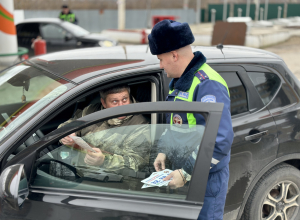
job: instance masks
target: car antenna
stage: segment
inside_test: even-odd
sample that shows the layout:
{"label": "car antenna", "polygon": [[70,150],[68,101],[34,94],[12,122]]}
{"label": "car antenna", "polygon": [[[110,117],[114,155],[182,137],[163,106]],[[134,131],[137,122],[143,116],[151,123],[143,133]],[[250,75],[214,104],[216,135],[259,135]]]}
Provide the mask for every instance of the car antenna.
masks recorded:
{"label": "car antenna", "polygon": [[223,44],[221,43],[217,45],[217,48],[221,50],[221,51],[224,56],[223,50],[222,52],[223,46]]}
{"label": "car antenna", "polygon": [[224,46],[223,45],[224,42],[229,32],[231,25],[230,23],[229,26],[229,27],[226,32],[223,38],[221,43],[217,45],[217,49],[220,49],[223,55],[224,55],[223,51],[222,51]]}

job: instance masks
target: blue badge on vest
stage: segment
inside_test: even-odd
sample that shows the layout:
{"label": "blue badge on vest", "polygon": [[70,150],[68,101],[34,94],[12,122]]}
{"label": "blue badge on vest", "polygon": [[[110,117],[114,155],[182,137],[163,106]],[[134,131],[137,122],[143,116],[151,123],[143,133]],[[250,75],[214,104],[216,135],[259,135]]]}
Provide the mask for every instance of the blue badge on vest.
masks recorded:
{"label": "blue badge on vest", "polygon": [[178,97],[182,97],[183,98],[188,99],[189,95],[189,93],[180,91],[178,95]]}
{"label": "blue badge on vest", "polygon": [[201,82],[205,80],[205,79],[209,79],[208,75],[202,70],[201,70],[199,71],[194,75],[201,81]]}
{"label": "blue badge on vest", "polygon": [[201,98],[201,102],[215,103],[216,101],[216,97],[213,95],[207,95]]}

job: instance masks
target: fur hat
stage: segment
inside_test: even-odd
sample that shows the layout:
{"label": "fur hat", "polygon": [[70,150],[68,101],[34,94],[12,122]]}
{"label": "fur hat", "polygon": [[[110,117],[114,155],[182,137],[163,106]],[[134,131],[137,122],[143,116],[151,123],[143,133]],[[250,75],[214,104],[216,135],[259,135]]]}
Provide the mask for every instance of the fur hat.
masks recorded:
{"label": "fur hat", "polygon": [[182,23],[171,20],[165,20],[158,22],[153,28],[151,32],[148,36],[150,50],[153,55],[157,55],[175,50],[176,50],[183,47],[193,43],[195,39],[191,30],[188,24],[186,23]]}

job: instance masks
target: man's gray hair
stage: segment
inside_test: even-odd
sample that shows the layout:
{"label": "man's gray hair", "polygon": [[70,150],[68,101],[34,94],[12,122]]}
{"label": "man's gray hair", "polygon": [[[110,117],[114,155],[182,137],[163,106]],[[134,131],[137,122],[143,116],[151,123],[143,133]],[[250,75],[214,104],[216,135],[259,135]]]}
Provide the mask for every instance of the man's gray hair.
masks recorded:
{"label": "man's gray hair", "polygon": [[100,91],[100,96],[105,102],[107,97],[110,94],[114,94],[123,92],[127,90],[130,97],[130,87],[126,85],[119,85],[121,86],[116,86],[111,88],[105,89]]}

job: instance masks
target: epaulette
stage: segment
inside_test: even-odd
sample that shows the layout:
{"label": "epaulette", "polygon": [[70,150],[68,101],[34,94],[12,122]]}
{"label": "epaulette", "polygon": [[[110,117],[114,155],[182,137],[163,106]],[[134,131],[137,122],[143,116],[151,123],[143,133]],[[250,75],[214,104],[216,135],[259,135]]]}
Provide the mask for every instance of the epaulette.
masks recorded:
{"label": "epaulette", "polygon": [[207,75],[203,70],[199,70],[196,74],[195,72],[195,75],[201,82],[207,79],[209,79],[209,77]]}

